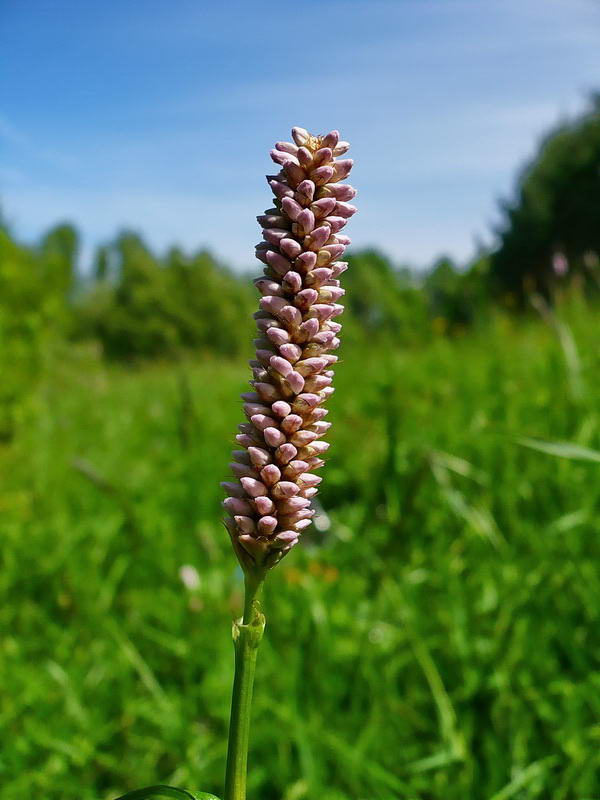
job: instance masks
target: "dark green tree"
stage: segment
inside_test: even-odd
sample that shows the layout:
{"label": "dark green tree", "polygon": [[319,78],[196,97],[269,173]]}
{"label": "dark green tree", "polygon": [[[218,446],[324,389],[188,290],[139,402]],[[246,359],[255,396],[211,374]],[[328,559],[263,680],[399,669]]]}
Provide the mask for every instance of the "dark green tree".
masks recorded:
{"label": "dark green tree", "polygon": [[600,95],[596,95],[586,112],[575,119],[559,125],[542,142],[536,156],[520,175],[515,201],[504,205],[504,222],[499,232],[500,244],[491,260],[491,275],[495,289],[504,293],[508,292],[523,300],[528,292],[537,291],[550,299],[555,282],[566,273],[584,275],[589,280],[597,264],[600,251]]}

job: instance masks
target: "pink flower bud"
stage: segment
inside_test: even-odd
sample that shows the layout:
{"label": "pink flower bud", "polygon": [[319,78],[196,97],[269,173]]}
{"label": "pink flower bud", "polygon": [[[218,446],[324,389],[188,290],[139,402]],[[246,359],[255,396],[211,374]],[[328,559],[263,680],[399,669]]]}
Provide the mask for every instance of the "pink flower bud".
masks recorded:
{"label": "pink flower bud", "polygon": [[323,246],[330,236],[331,230],[329,225],[322,225],[322,226],[315,228],[310,235],[309,242],[310,250],[317,251]]}
{"label": "pink flower bud", "polygon": [[271,367],[284,377],[288,375],[293,369],[291,365],[287,359],[277,356],[272,356],[269,363]]}
{"label": "pink flower bud", "polygon": [[302,278],[300,274],[296,271],[290,270],[284,277],[283,281],[287,289],[288,289],[295,294],[301,290],[302,286]]}
{"label": "pink flower bud", "polygon": [[260,307],[266,311],[271,312],[269,313],[277,314],[281,309],[287,305],[286,299],[275,295],[271,296],[268,295],[261,298],[260,303]]}
{"label": "pink flower bud", "polygon": [[230,496],[244,498],[245,494],[243,489],[239,482],[224,481],[220,483],[221,488]]}
{"label": "pink flower bud", "polygon": [[304,378],[297,371],[293,371],[286,376],[286,381],[289,386],[294,393],[298,393],[302,391],[304,387]]}
{"label": "pink flower bud", "polygon": [[267,242],[272,244],[277,247],[280,243],[282,239],[289,235],[289,231],[281,229],[273,228],[267,228],[263,230],[263,236]]}
{"label": "pink flower bud", "polygon": [[287,548],[291,548],[293,546],[297,543],[299,537],[297,532],[291,531],[283,531],[275,536],[274,544],[278,546],[283,546]]}
{"label": "pink flower bud", "polygon": [[248,447],[248,453],[253,464],[257,467],[261,468],[272,461],[269,451],[262,448],[254,447]]}
{"label": "pink flower bud", "polygon": [[321,399],[319,395],[311,393],[305,393],[299,395],[292,404],[292,408],[299,416],[316,407],[321,401]]}
{"label": "pink flower bud", "polygon": [[286,402],[281,400],[273,403],[272,408],[273,413],[277,415],[278,417],[283,418],[287,416],[291,413],[291,406]]}
{"label": "pink flower bud", "polygon": [[312,338],[319,330],[319,323],[317,319],[310,318],[302,323],[299,329],[300,333],[304,334],[307,339]]}
{"label": "pink flower bud", "polygon": [[310,429],[316,432],[320,436],[327,432],[327,430],[331,427],[331,423],[322,421],[311,424]]}
{"label": "pink flower bud", "polygon": [[265,441],[270,447],[275,448],[283,444],[286,440],[286,436],[278,429],[273,427],[269,427],[264,429],[263,433]]}
{"label": "pink flower bud", "polygon": [[286,344],[289,340],[289,336],[288,332],[284,329],[271,327],[266,332],[267,336],[276,346],[280,346]]}
{"label": "pink flower bud", "polygon": [[305,381],[305,390],[312,393],[318,393],[322,389],[327,386],[331,384],[332,378],[326,376],[321,374],[317,374],[319,375],[314,375]]}
{"label": "pink flower bud", "polygon": [[293,191],[291,187],[287,184],[276,180],[270,180],[269,184],[274,193],[276,197],[281,198],[286,196],[291,197],[293,196]]}
{"label": "pink flower bud", "polygon": [[253,498],[266,495],[267,493],[267,489],[263,483],[255,479],[247,477],[239,479],[247,495]]}
{"label": "pink flower bud", "polygon": [[334,234],[338,233],[347,223],[347,219],[342,216],[327,216],[326,220],[330,227],[331,233]]}
{"label": "pink flower bud", "polygon": [[228,466],[233,475],[238,478],[245,477],[249,477],[256,478],[258,477],[257,473],[255,469],[247,465],[242,464],[235,462],[231,462]]}
{"label": "pink flower bud", "polygon": [[254,284],[264,297],[271,295],[276,296],[282,294],[281,286],[277,283],[267,278],[258,278],[254,280]]}
{"label": "pink flower bud", "polygon": [[293,460],[286,466],[283,472],[285,478],[289,480],[293,480],[297,478],[300,474],[304,473],[308,468],[308,463],[304,461],[300,460]]}
{"label": "pink flower bud", "polygon": [[328,320],[333,314],[333,309],[331,304],[325,303],[316,303],[311,306],[309,313],[310,317],[313,317],[317,319],[321,322]]}
{"label": "pink flower bud", "polygon": [[284,465],[288,463],[297,456],[297,449],[293,446],[289,442],[278,447],[275,452],[275,456],[278,462]]}
{"label": "pink flower bud", "polygon": [[[320,455],[326,452],[329,448],[330,444],[322,440],[318,440],[313,442],[310,446],[311,451],[311,455]],[[252,479],[240,479],[243,481]]]}
{"label": "pink flower bud", "polygon": [[315,335],[312,340],[314,342],[325,347],[329,345],[333,339],[335,335],[332,331],[321,331]]}
{"label": "pink flower bud", "polygon": [[230,496],[223,501],[223,507],[232,514],[237,515],[244,515],[249,516],[253,514],[253,510],[249,503],[246,501],[236,497]]}
{"label": "pink flower bud", "polygon": [[282,202],[282,209],[290,220],[296,221],[298,217],[302,210],[302,206],[291,197],[283,197]]}
{"label": "pink flower bud", "polygon": [[278,398],[279,394],[277,390],[273,385],[269,383],[255,382],[254,385],[258,393],[264,401],[268,401],[272,402]]}
{"label": "pink flower bud", "polygon": [[266,416],[262,414],[256,414],[251,417],[251,422],[258,430],[263,431],[268,427],[275,427],[276,424],[274,419],[270,417]]}
{"label": "pink flower bud", "polygon": [[269,349],[264,349],[260,348],[262,349],[257,349],[256,354],[258,360],[261,365],[268,366],[270,359],[273,355],[273,351]]}
{"label": "pink flower bud", "polygon": [[333,154],[336,156],[342,155],[347,152],[350,147],[349,143],[345,141],[340,141],[333,147]]}
{"label": "pink flower bud", "polygon": [[283,275],[291,269],[291,263],[279,253],[270,249],[266,254],[267,263],[275,269],[278,273]]}
{"label": "pink flower bud", "polygon": [[332,159],[333,155],[332,150],[326,146],[316,151],[312,160],[315,167],[318,167],[324,165],[329,165],[329,163]]}
{"label": "pink flower bud", "polygon": [[338,261],[331,264],[330,267],[332,271],[332,277],[336,278],[348,269],[348,262]]}
{"label": "pink flower bud", "polygon": [[300,430],[293,434],[290,440],[296,447],[303,447],[317,439],[317,434],[313,432],[306,430]]}
{"label": "pink flower bud", "polygon": [[291,160],[288,160],[283,166],[286,178],[290,185],[294,187],[299,183],[306,178],[306,174],[303,168],[298,164]]}
{"label": "pink flower bud", "polygon": [[328,252],[332,261],[340,257],[344,253],[345,249],[344,245],[338,244],[334,244],[330,245],[326,245],[322,249]]}
{"label": "pink flower bud", "polygon": [[313,230],[315,223],[315,218],[313,212],[309,209],[305,207],[298,216],[296,221],[303,229],[305,234],[309,233]]}
{"label": "pink flower bud", "polygon": [[301,484],[305,487],[310,488],[314,487],[318,485],[322,482],[322,477],[308,473],[304,473],[299,476],[299,480]]}
{"label": "pink flower bud", "polygon": [[298,494],[300,490],[298,485],[294,482],[288,481],[281,481],[275,485],[272,490],[272,496],[278,499],[290,498]]}
{"label": "pink flower bud", "polygon": [[273,161],[278,164],[283,165],[290,163],[298,163],[296,157],[291,154],[274,149],[270,151],[270,156]]}
{"label": "pink flower bud", "polygon": [[248,418],[255,414],[267,414],[271,411],[267,406],[257,403],[244,403],[243,408],[244,412]]}
{"label": "pink flower bud", "polygon": [[268,515],[258,519],[257,526],[258,530],[261,535],[270,535],[274,531],[277,526],[278,522],[276,518]]}
{"label": "pink flower bud", "polygon": [[335,184],[330,184],[327,188],[330,195],[337,200],[342,201],[351,201],[356,195],[356,190],[348,184],[343,184],[337,183]]}
{"label": "pink flower bud", "polygon": [[310,424],[321,420],[329,413],[328,409],[322,407],[318,407],[313,409],[311,413],[307,416],[306,421]]}
{"label": "pink flower bud", "polygon": [[307,251],[298,256],[296,260],[296,266],[301,268],[307,272],[313,269],[316,264],[317,258],[316,254],[313,252]]}
{"label": "pink flower bud", "polygon": [[339,299],[345,294],[345,290],[340,287],[322,287],[319,292],[318,297],[320,302],[327,303],[334,302]]}
{"label": "pink flower bud", "polygon": [[312,165],[313,161],[313,157],[310,151],[305,147],[300,147],[297,152],[297,156],[300,166],[306,167]]}
{"label": "pink flower bud", "polygon": [[[302,353],[302,349],[296,344],[289,343],[281,346],[280,351],[283,357],[287,360],[293,364],[301,357]],[[289,370],[287,374],[285,375],[289,374]]]}
{"label": "pink flower bud", "polygon": [[275,214],[266,214],[255,217],[262,228],[280,228],[289,224],[286,217]]}
{"label": "pink flower bud", "polygon": [[338,145],[339,137],[339,131],[333,130],[321,139],[321,146],[333,149]]}
{"label": "pink flower bud", "polygon": [[311,288],[300,291],[296,296],[296,304],[299,309],[304,312],[308,310],[313,303],[317,300],[318,296],[317,291]]}
{"label": "pink flower bud", "polygon": [[336,182],[342,180],[348,176],[352,168],[353,164],[353,159],[346,159],[334,162],[332,182]]}
{"label": "pink flower bud", "polygon": [[235,515],[234,519],[236,523],[238,530],[243,533],[252,533],[256,531],[256,527],[255,521],[251,517],[239,515]]}
{"label": "pink flower bud", "polygon": [[310,209],[314,214],[316,218],[321,218],[326,217],[331,214],[336,206],[336,200],[333,198],[323,198],[311,203]]}
{"label": "pink flower bud", "polygon": [[298,430],[302,426],[303,422],[303,418],[296,414],[288,414],[282,421],[281,425],[281,429],[288,435]]}
{"label": "pink flower bud", "polygon": [[[303,180],[296,188],[294,198],[302,205],[308,205],[313,199],[316,187],[313,181],[309,180]],[[290,219],[296,219],[290,215]]]}
{"label": "pink flower bud", "polygon": [[283,152],[289,153],[295,156],[298,150],[298,147],[290,142],[280,141],[275,144],[275,148]]}
{"label": "pink flower bud", "polygon": [[261,496],[255,498],[254,502],[256,509],[260,515],[265,515],[270,514],[274,511],[275,507],[273,500],[267,496]]}
{"label": "pink flower bud", "polygon": [[350,218],[356,213],[357,209],[355,206],[349,203],[345,202],[337,201],[335,208],[335,215],[345,218]]}
{"label": "pink flower bud", "polygon": [[322,186],[326,184],[333,179],[334,175],[334,168],[329,166],[321,166],[311,172],[310,177],[316,186]]}
{"label": "pink flower bud", "polygon": [[285,322],[294,327],[296,327],[300,325],[302,321],[302,316],[299,310],[293,306],[286,305],[282,308],[278,314],[279,317]]}
{"label": "pink flower bud", "polygon": [[310,140],[310,135],[306,129],[299,127],[293,127],[292,130],[292,136],[295,142],[299,147],[304,145]]}
{"label": "pink flower bud", "polygon": [[279,511],[284,514],[291,513],[298,511],[310,505],[310,502],[304,498],[296,496],[287,498],[279,502],[278,507]]}
{"label": "pink flower bud", "polygon": [[285,238],[280,241],[279,246],[282,253],[289,258],[292,259],[296,258],[302,251],[301,245],[294,239],[289,238]]}
{"label": "pink flower bud", "polygon": [[332,270],[325,267],[319,267],[308,273],[305,279],[305,283],[310,286],[318,287],[331,278]]}
{"label": "pink flower bud", "polygon": [[327,361],[323,358],[317,357],[311,357],[298,362],[295,366],[295,370],[305,377],[309,376],[321,371],[327,365]]}
{"label": "pink flower bud", "polygon": [[[256,392],[246,392],[241,394],[241,398],[246,402],[260,402],[260,398]],[[241,424],[246,424],[245,422]]]}
{"label": "pink flower bud", "polygon": [[267,486],[271,486],[280,480],[281,476],[281,472],[277,466],[273,464],[268,464],[261,470],[260,475],[261,479],[265,484]]}

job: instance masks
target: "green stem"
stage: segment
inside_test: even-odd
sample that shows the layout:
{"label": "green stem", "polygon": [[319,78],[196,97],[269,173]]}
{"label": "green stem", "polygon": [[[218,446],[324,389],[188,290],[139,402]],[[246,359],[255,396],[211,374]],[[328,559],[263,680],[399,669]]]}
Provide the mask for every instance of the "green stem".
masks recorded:
{"label": "green stem", "polygon": [[252,696],[257,653],[265,625],[265,618],[261,612],[259,601],[265,574],[256,575],[247,573],[245,577],[245,591],[244,612],[242,620],[234,621],[233,634],[235,653],[235,673],[233,686],[225,786],[225,800],[246,800],[246,778]]}

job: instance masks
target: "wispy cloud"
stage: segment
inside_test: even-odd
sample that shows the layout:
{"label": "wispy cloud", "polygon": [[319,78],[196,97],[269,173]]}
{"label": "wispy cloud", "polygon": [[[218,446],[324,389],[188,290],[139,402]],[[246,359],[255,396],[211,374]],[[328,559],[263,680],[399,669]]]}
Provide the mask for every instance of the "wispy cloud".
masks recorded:
{"label": "wispy cloud", "polygon": [[32,137],[12,123],[5,117],[0,116],[0,139],[24,155],[34,160],[46,162],[54,166],[67,170],[77,169],[78,161],[76,157],[48,148],[36,141]]}

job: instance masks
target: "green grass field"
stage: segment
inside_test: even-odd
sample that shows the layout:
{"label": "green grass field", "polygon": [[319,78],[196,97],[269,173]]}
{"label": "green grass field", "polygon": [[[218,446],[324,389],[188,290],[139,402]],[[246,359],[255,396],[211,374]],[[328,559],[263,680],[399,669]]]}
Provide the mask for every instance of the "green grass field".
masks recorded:
{"label": "green grass field", "polygon": [[[440,337],[421,349],[345,347],[332,408],[332,455],[324,475],[318,526],[271,575],[266,591],[267,634],[259,656],[251,749],[250,796],[259,800],[585,800],[600,797],[600,440],[597,312],[577,303],[559,314],[569,326],[561,343],[554,329],[538,319],[518,321],[497,317],[484,329],[453,340]],[[109,368],[84,353],[59,353],[33,400],[23,408],[20,434],[0,451],[1,619],[0,797],[5,800],[107,800],[137,786],[163,782],[219,793],[223,775],[233,658],[230,618],[240,610],[241,580],[220,516],[218,481],[224,479],[248,371],[244,364],[218,360],[142,369]],[[179,573],[183,565],[195,566],[199,579],[185,585]]]}

